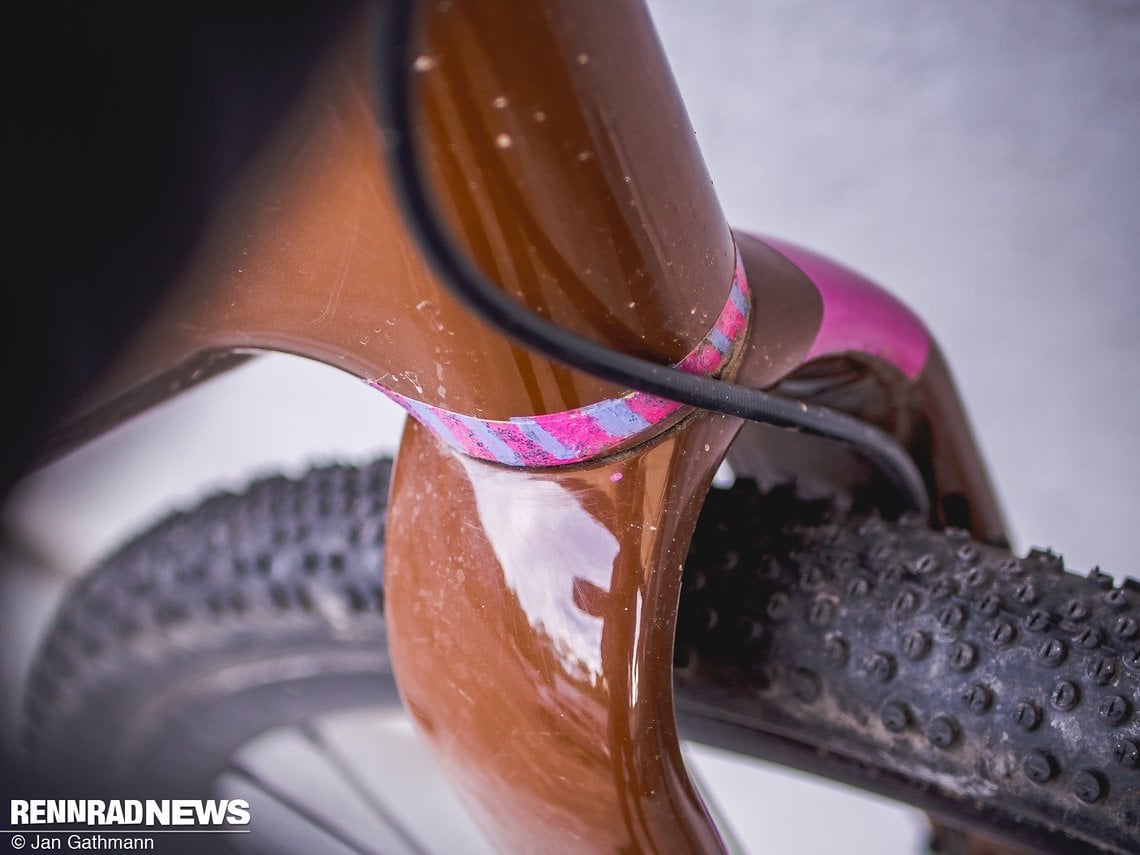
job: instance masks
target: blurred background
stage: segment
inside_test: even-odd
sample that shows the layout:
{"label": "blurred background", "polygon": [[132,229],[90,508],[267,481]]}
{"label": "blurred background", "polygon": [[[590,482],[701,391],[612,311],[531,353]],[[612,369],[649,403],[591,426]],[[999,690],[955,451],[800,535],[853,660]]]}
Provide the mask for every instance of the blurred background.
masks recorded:
{"label": "blurred background", "polygon": [[[1051,545],[1081,572],[1095,565],[1116,576],[1140,575],[1128,536],[1137,524],[1133,491],[1140,478],[1140,458],[1132,442],[1140,429],[1140,143],[1140,3],[1129,0],[1006,0],[966,3],[805,0],[648,0],[728,219],[738,228],[788,239],[829,254],[888,287],[923,316],[948,357],[1007,512],[1017,550]],[[62,587],[133,531],[218,489],[237,489],[254,477],[332,461],[362,461],[397,450],[403,413],[381,396],[338,371],[290,357],[271,355],[209,382],[22,482],[3,512],[6,554],[0,594],[0,675],[4,680],[2,725],[9,732],[26,661]],[[923,850],[923,817],[908,809],[761,764],[694,749],[691,761],[748,852],[914,853]]]}

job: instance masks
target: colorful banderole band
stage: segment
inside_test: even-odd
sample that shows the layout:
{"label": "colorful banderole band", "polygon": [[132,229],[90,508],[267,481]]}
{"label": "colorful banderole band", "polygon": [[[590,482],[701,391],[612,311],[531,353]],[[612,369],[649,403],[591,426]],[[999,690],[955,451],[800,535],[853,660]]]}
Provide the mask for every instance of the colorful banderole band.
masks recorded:
{"label": "colorful banderole band", "polygon": [[[396,402],[446,444],[462,454],[515,467],[545,467],[569,465],[596,458],[638,438],[686,407],[670,400],[637,391],[575,409],[550,414],[510,418],[506,421],[483,420],[414,401],[373,382],[374,386]],[[723,368],[747,327],[751,306],[751,298],[739,250],[736,252],[734,276],[728,299],[711,332],[685,357],[673,366],[689,373],[713,376]]]}

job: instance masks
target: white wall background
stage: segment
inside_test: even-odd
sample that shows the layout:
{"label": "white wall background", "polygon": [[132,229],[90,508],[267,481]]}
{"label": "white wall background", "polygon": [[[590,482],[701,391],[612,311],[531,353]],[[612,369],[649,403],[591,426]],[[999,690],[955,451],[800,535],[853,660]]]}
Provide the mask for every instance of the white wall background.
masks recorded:
{"label": "white wall background", "polygon": [[[1008,512],[1017,546],[1051,545],[1082,570],[1097,564],[1117,576],[1140,573],[1128,536],[1138,523],[1133,494],[1140,475],[1135,439],[1140,429],[1140,99],[1140,3],[1123,0],[1020,0],[941,2],[906,0],[649,0],[728,219],[737,227],[781,236],[830,254],[891,288],[922,315],[947,353]],[[396,446],[402,415],[393,405],[350,378],[298,360],[273,357],[199,389],[29,480],[5,513],[8,536],[38,558],[35,573],[76,573],[130,530],[210,489],[237,486],[252,475],[333,459],[362,459]],[[770,772],[742,777],[738,766],[710,758],[700,766],[711,785],[726,781],[743,797],[724,801],[743,839],[777,852],[916,852],[922,838],[921,820],[914,813]],[[34,627],[48,606],[8,596],[0,605],[8,637],[19,627]],[[0,663],[8,676],[20,670],[22,641],[0,642]]]}

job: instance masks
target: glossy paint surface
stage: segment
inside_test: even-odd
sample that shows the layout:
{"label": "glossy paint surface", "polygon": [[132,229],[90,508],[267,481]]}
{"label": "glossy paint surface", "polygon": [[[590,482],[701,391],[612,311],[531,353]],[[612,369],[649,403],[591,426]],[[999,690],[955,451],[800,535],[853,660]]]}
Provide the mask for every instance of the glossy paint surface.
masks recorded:
{"label": "glossy paint surface", "polygon": [[[704,336],[721,310],[734,265],[733,243],[646,10],[636,3],[431,3],[415,74],[423,120],[419,145],[444,215],[459,238],[493,280],[550,319],[603,342],[666,363],[678,361]],[[147,389],[147,401],[184,386],[205,355],[257,349],[295,353],[325,362],[412,399],[478,418],[506,419],[581,407],[626,391],[516,347],[461,306],[434,277],[405,228],[391,190],[377,116],[372,7],[363,5],[274,137],[219,205],[173,296],[105,384],[77,409],[89,413]]]}
{"label": "glossy paint surface", "polygon": [[578,333],[612,344],[625,352],[668,363],[679,361],[708,331],[723,306],[722,284],[731,280],[734,259],[729,232],[648,13],[641,3],[558,0],[522,4],[508,0],[424,5],[424,44],[416,63],[424,120],[421,146],[430,168],[441,210],[478,265],[509,294]]}
{"label": "glossy paint surface", "polygon": [[[517,416],[507,421],[483,420],[420,403],[387,389],[377,386],[449,447],[475,458],[520,467],[563,466],[593,460],[622,450],[654,436],[692,411],[690,407],[638,390],[572,410],[529,417]],[[751,295],[739,250],[728,298],[714,326],[695,348],[674,367],[688,373],[715,377],[736,361],[751,312]]]}
{"label": "glossy paint surface", "polygon": [[719,851],[722,846],[683,768],[672,709],[672,646],[681,569],[696,512],[718,460],[735,431],[730,419],[696,418],[648,451],[573,472],[524,473],[461,456],[438,443],[421,425],[409,419],[394,482],[388,528],[387,605],[393,659],[405,703],[419,729],[493,841],[504,851]]}
{"label": "glossy paint surface", "polygon": [[849,268],[806,248],[781,240],[762,238],[766,243],[784,255],[805,273],[819,291],[823,302],[823,313],[819,331],[807,358],[853,351],[882,359],[898,368],[910,380],[917,378],[925,367],[931,347],[931,338],[922,321],[898,299],[874,283]]}

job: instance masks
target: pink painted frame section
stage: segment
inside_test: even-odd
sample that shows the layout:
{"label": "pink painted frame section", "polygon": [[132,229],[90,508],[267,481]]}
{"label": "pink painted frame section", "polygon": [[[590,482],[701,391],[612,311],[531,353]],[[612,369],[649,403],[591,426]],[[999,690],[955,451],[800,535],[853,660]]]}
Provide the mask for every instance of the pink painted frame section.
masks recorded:
{"label": "pink painted frame section", "polygon": [[784,256],[807,276],[819,291],[823,304],[822,322],[806,359],[849,352],[858,352],[881,358],[896,367],[911,380],[916,379],[925,368],[932,344],[931,336],[922,321],[902,302],[877,284],[835,261],[787,241],[755,235],[760,240]]}

